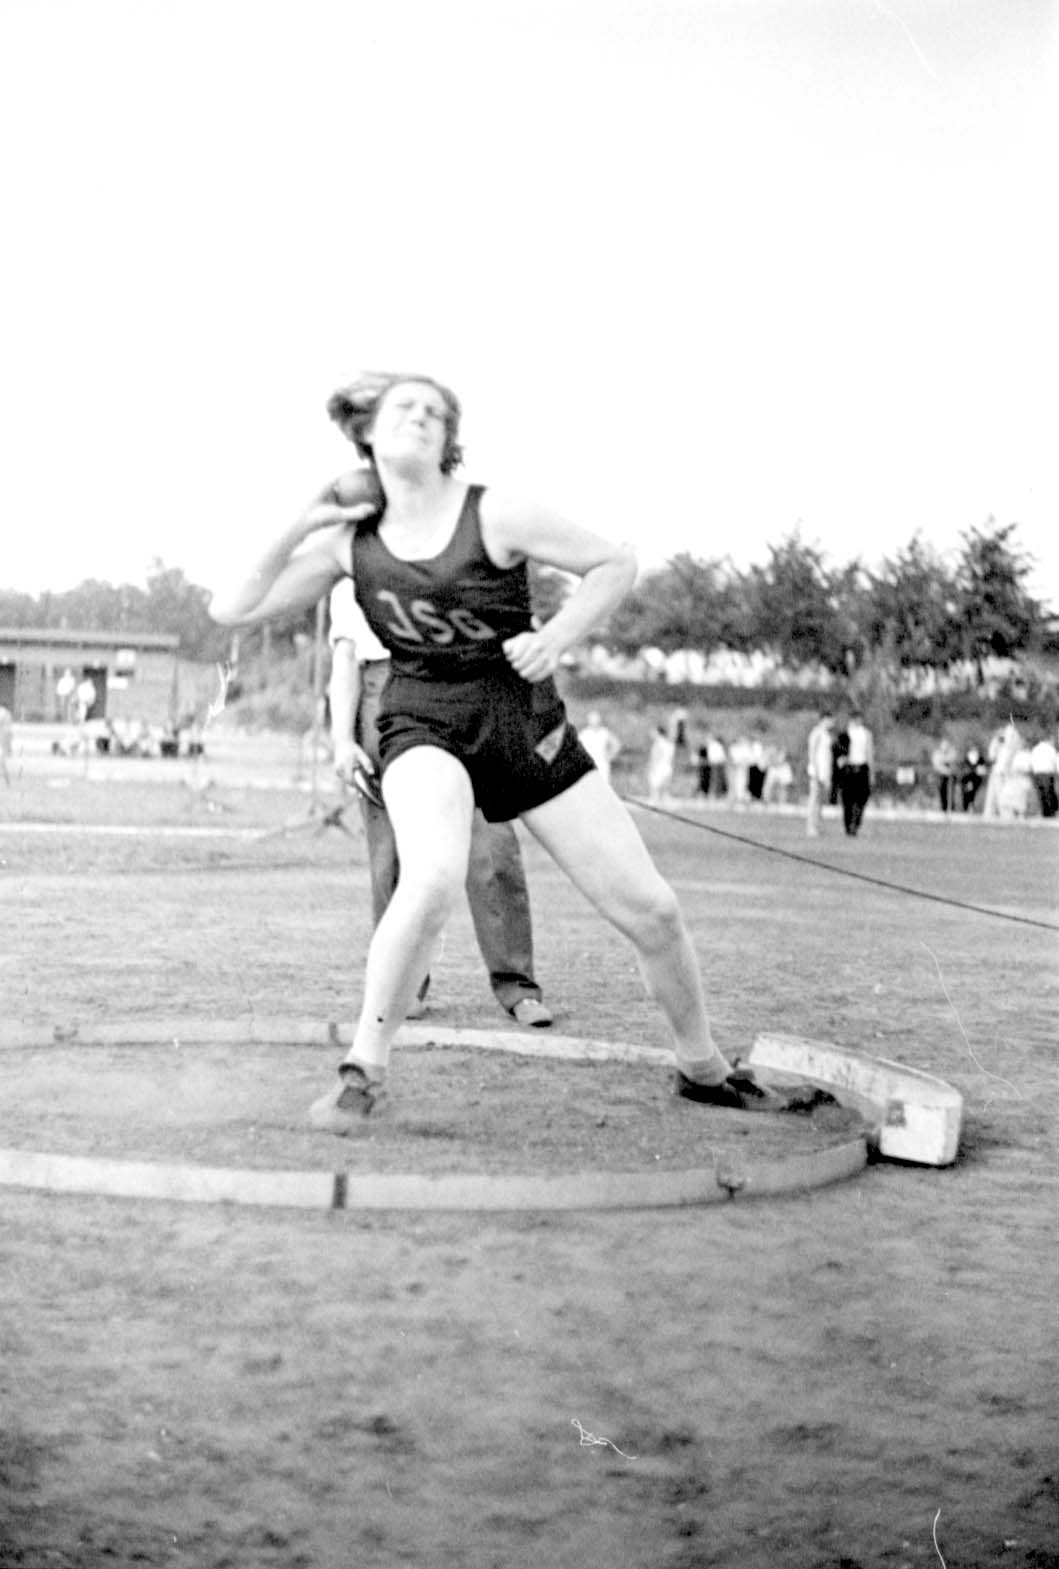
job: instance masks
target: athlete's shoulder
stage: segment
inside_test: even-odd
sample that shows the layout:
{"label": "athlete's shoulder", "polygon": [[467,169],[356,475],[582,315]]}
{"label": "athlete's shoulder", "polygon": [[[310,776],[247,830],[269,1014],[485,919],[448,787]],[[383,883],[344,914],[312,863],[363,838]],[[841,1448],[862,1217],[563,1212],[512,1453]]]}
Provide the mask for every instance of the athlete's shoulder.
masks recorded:
{"label": "athlete's shoulder", "polygon": [[559,522],[559,515],[554,508],[524,494],[509,490],[481,486],[479,490],[478,504],[479,516],[484,524],[501,529],[513,536],[532,529],[541,522]]}
{"label": "athlete's shoulder", "polygon": [[541,510],[539,504],[513,491],[481,485],[476,488],[480,517],[493,523],[508,523],[521,520],[532,516]]}
{"label": "athlete's shoulder", "polygon": [[496,565],[509,568],[524,560],[527,555],[525,540],[531,535],[535,519],[539,518],[542,509],[535,503],[512,492],[481,486],[478,495],[478,517],[482,540],[487,552]]}

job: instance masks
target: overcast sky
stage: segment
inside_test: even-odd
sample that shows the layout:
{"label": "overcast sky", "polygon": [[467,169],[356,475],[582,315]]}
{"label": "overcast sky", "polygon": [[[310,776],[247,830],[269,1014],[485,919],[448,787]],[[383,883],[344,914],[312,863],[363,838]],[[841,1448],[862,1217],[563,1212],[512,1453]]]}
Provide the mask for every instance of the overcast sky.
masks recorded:
{"label": "overcast sky", "polygon": [[919,533],[945,553],[971,525],[1012,522],[1039,564],[1034,588],[1059,603],[1056,11],[1046,0],[396,0],[0,0],[0,108],[4,196],[0,586],[40,593],[92,577],[142,583],[153,557],[208,585],[225,577],[353,456],[323,411],[329,392],[361,367],[416,367],[450,381],[464,401],[469,476],[524,492],[635,545],[648,566],[679,550],[750,564],[795,527],[832,560],[877,562]]}

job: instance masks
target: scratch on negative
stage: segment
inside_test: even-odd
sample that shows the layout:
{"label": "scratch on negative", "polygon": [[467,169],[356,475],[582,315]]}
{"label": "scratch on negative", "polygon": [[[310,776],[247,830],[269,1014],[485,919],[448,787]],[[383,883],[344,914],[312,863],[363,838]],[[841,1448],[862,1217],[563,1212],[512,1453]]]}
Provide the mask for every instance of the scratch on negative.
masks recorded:
{"label": "scratch on negative", "polygon": [[934,963],[942,990],[951,1009],[961,1036],[969,1056],[983,1076],[1006,1086],[1021,1099],[1019,1088],[1009,1080],[986,1069],[974,1052],[958,1011],[946,984],[937,956],[929,946],[921,940],[922,944]]}
{"label": "scratch on negative", "polygon": [[880,0],[870,0],[874,7],[881,15],[896,23],[905,36],[911,48],[926,71],[935,82],[939,81],[938,75],[927,58],[910,29],[901,16]]}
{"label": "scratch on negative", "polygon": [[630,1460],[635,1460],[639,1457],[628,1454],[620,1449],[610,1440],[604,1437],[598,1436],[586,1431],[578,1419],[571,1419],[571,1424],[578,1428],[580,1436],[580,1447],[609,1446],[618,1454]]}

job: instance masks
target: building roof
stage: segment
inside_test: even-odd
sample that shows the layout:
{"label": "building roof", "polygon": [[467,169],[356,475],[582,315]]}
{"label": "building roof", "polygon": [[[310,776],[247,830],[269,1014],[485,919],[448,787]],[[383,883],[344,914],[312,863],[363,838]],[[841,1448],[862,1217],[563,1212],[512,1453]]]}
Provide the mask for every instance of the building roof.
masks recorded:
{"label": "building roof", "polygon": [[0,627],[0,645],[13,645],[42,644],[56,647],[127,648],[145,651],[175,651],[179,645],[179,637],[175,634],[120,631],[109,632],[33,627],[8,628]]}

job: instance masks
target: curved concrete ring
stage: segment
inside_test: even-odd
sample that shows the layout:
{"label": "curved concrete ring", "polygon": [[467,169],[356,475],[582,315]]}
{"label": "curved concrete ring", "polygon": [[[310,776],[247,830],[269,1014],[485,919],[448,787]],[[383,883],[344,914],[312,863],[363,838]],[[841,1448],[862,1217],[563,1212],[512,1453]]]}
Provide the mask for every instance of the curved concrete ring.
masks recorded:
{"label": "curved concrete ring", "polygon": [[[856,1175],[867,1164],[868,1136],[858,1135],[829,1148],[779,1160],[739,1163],[728,1160],[694,1170],[496,1176],[467,1174],[427,1177],[415,1174],[349,1173],[345,1171],[269,1171],[77,1157],[37,1151],[0,1149],[0,1185],[69,1193],[191,1202],[352,1211],[403,1210],[534,1211],[665,1208],[728,1202],[736,1197],[775,1196],[815,1189]],[[54,1044],[82,1044],[86,1046],[173,1044],[347,1045],[335,1024],[277,1019],[197,1020],[184,1018],[35,1028],[14,1024],[0,1030],[0,1049],[39,1048]],[[559,1035],[406,1025],[397,1038],[403,1045],[452,1044],[570,1060],[607,1060],[672,1065],[669,1051]]]}

